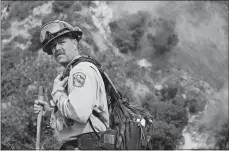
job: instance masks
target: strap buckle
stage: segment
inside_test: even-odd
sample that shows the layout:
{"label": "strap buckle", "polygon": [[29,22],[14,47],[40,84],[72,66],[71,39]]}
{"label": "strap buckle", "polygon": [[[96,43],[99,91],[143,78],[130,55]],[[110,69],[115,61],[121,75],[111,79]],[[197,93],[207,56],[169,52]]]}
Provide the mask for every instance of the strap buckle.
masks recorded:
{"label": "strap buckle", "polygon": [[101,140],[100,138],[98,146],[99,148],[110,149],[115,149],[116,139],[117,131],[113,130],[109,130],[111,129],[108,130],[103,132],[101,132]]}

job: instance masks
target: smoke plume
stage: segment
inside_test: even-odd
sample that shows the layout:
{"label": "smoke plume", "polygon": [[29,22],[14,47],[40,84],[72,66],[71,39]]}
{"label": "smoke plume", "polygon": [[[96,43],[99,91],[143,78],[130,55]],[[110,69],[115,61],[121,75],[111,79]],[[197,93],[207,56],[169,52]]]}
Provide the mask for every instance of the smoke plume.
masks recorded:
{"label": "smoke plume", "polygon": [[[227,3],[208,2],[184,2],[151,1],[141,2],[140,1],[132,2],[124,1],[126,2],[112,2],[108,4],[112,8],[113,16],[111,20],[114,24],[110,23],[111,32],[113,29],[113,36],[118,44],[120,38],[123,43],[119,43],[122,53],[127,53],[132,52],[135,57],[146,58],[154,64],[170,64],[173,66],[181,68],[198,75],[208,82],[213,87],[218,89],[222,88],[224,82],[228,76],[228,10]],[[133,34],[137,34],[135,39],[131,39],[131,37],[135,37]],[[132,33],[137,30],[138,30],[138,33]]]}

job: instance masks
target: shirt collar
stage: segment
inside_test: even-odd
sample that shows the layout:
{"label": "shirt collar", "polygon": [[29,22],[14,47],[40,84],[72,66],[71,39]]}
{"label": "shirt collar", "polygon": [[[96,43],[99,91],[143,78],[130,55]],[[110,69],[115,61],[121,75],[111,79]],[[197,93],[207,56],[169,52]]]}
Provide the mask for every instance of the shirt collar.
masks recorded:
{"label": "shirt collar", "polygon": [[74,61],[75,60],[81,57],[82,56],[78,55],[76,56],[72,59],[72,61],[65,67],[67,68],[71,68],[71,66]]}

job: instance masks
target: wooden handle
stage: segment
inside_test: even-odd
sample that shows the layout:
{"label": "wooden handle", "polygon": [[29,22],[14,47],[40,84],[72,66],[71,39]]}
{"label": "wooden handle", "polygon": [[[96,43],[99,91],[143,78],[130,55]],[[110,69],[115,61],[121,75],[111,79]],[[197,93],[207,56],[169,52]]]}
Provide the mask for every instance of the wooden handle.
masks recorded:
{"label": "wooden handle", "polygon": [[[38,115],[37,118],[37,128],[36,143],[36,150],[39,150],[40,148],[40,143],[41,129],[41,125],[43,113],[43,110],[41,110]],[[44,101],[44,89],[41,85],[39,88],[38,100],[40,100]]]}

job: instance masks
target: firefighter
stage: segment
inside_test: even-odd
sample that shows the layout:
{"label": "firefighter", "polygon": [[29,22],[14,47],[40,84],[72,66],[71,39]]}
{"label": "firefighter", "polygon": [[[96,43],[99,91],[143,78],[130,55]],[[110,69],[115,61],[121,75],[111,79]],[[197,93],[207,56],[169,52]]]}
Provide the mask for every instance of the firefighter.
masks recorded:
{"label": "firefighter", "polygon": [[[43,51],[50,55],[52,55],[59,64],[69,70],[69,75],[63,78],[63,73],[57,76],[54,81],[51,95],[53,99],[50,103],[55,107],[50,106],[47,102],[39,100],[34,100],[34,112],[38,113],[43,110],[43,116],[51,116],[50,125],[54,130],[59,139],[63,144],[60,149],[63,150],[79,148],[80,149],[85,145],[91,147],[88,149],[97,149],[97,137],[94,132],[106,131],[109,126],[109,117],[106,93],[104,83],[100,73],[94,64],[87,62],[82,62],[73,67],[72,62],[81,56],[78,49],[78,44],[83,34],[80,28],[76,27],[72,27],[69,23],[60,20],[56,20],[47,23],[41,27],[40,40],[43,47]],[[92,114],[92,110],[95,110],[103,117],[103,122]]]}

